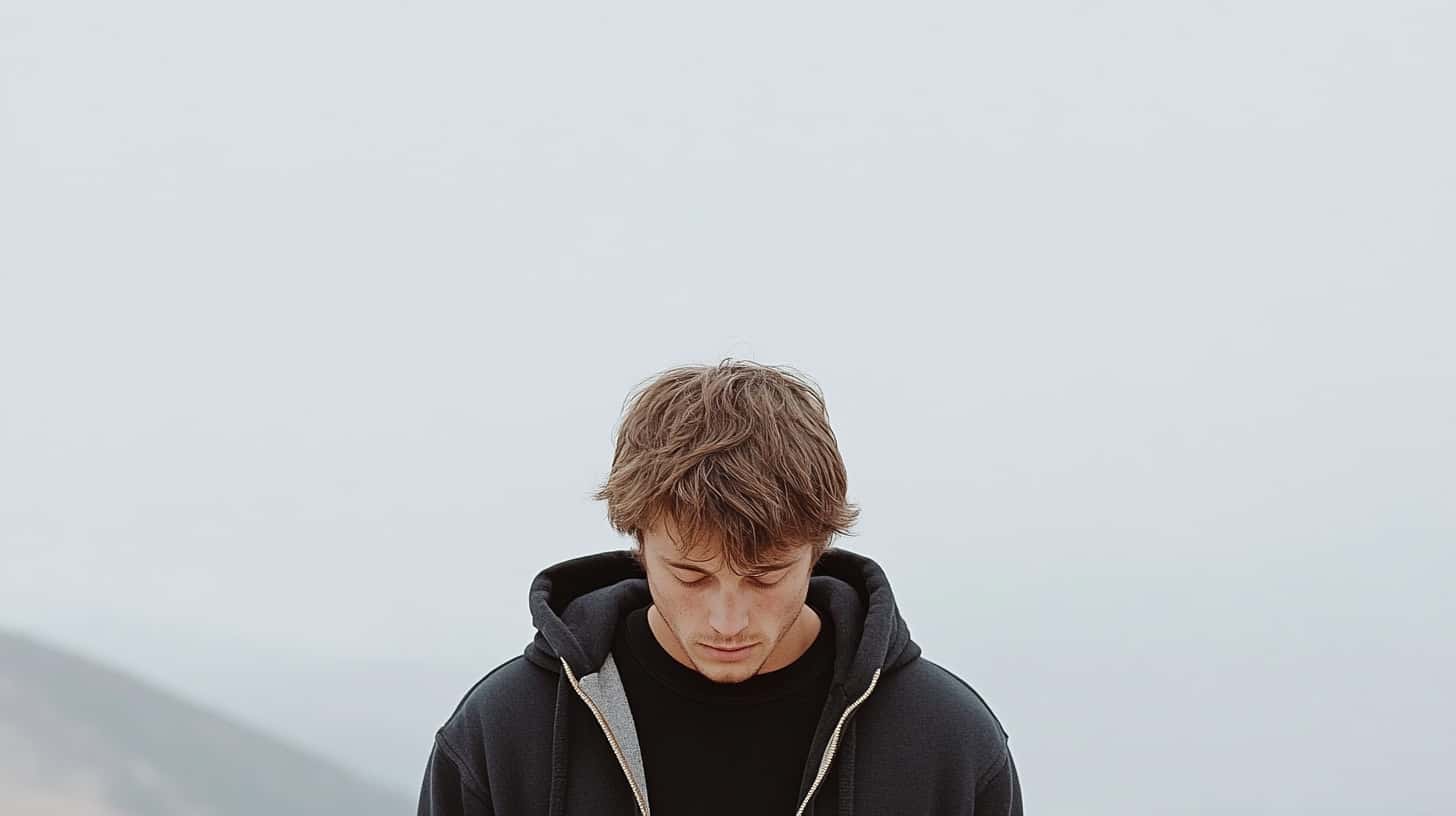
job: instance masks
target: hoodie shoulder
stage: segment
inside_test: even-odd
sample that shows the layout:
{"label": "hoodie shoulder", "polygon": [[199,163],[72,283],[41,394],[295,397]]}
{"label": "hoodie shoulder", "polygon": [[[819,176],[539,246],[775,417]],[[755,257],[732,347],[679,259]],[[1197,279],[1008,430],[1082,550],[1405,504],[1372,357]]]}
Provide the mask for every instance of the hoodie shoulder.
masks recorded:
{"label": "hoodie shoulder", "polygon": [[494,668],[473,685],[438,732],[437,737],[474,769],[484,771],[488,754],[500,757],[537,753],[545,746],[548,763],[558,675],[534,665],[523,656],[518,656]]}
{"label": "hoodie shoulder", "polygon": [[969,770],[978,778],[992,774],[1002,767],[1009,752],[1007,732],[980,694],[954,673],[923,657],[918,657],[899,669],[884,676],[877,690],[867,703],[865,713],[883,721],[883,726],[897,732],[914,735],[915,742],[924,747],[925,755],[941,757],[957,763],[962,771]]}

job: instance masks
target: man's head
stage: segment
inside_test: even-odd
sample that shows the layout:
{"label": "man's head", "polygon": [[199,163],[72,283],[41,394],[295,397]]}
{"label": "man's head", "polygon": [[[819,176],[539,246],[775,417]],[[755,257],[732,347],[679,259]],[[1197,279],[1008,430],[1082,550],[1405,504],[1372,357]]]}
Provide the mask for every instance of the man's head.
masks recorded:
{"label": "man's head", "polygon": [[[775,650],[794,634],[806,595],[809,573],[836,534],[849,534],[859,509],[846,501],[847,476],[820,392],[804,378],[779,367],[727,360],[717,365],[673,368],[652,379],[630,399],[619,430],[611,473],[595,497],[606,501],[612,527],[634,537],[660,619],[652,625],[671,629],[674,655],[711,679],[729,683],[778,668]],[[711,646],[751,646],[740,654],[726,654]]]}
{"label": "man's head", "polygon": [[734,573],[723,560],[721,546],[713,547],[708,558],[688,553],[670,519],[646,530],[639,557],[647,574],[653,605],[648,619],[660,643],[678,661],[716,682],[739,682],[760,673],[784,668],[805,650],[817,629],[813,620],[803,618],[814,549],[805,545],[745,574]]}

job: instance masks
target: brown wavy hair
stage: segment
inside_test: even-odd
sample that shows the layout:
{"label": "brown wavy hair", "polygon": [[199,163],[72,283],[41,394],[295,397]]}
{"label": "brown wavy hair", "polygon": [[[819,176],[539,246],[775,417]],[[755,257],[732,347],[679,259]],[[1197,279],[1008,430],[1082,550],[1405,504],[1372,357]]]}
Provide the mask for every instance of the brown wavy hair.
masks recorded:
{"label": "brown wavy hair", "polygon": [[619,427],[610,475],[592,498],[606,501],[612,528],[636,538],[639,558],[645,532],[660,520],[669,521],[683,539],[679,544],[685,555],[709,548],[719,540],[724,560],[735,573],[747,574],[810,545],[815,564],[836,535],[851,535],[859,507],[846,501],[847,478],[821,390],[805,376],[789,368],[727,358],[714,366],[681,366],[656,374],[630,394]]}

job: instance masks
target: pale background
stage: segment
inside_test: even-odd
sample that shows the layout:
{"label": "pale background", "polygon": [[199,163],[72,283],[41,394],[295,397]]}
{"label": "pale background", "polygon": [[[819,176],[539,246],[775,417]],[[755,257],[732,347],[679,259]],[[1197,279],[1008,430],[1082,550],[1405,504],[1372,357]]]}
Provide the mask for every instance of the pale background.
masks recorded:
{"label": "pale background", "polygon": [[1456,603],[1452,599],[1456,468],[1455,7],[1421,2],[883,4],[547,4],[8,0],[0,23],[0,624],[93,655],[334,758],[412,796],[435,730],[476,677],[520,652],[532,633],[524,599],[533,574],[555,560],[623,545],[589,496],[608,469],[621,401],[639,380],[672,365],[739,357],[798,367],[823,386],[863,518],[853,547],[885,565],[916,640],[983,693],[1010,732],[1030,814],[1449,813],[1456,805]]}

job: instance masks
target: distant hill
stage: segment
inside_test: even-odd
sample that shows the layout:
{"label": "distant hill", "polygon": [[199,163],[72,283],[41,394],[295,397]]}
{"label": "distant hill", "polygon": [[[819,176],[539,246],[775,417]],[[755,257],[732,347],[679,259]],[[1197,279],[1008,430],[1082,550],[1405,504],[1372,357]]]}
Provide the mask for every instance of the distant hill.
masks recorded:
{"label": "distant hill", "polygon": [[47,646],[17,634],[0,630],[0,814],[7,816],[395,816],[414,812],[414,805],[394,793],[362,781],[336,765],[98,663]]}

